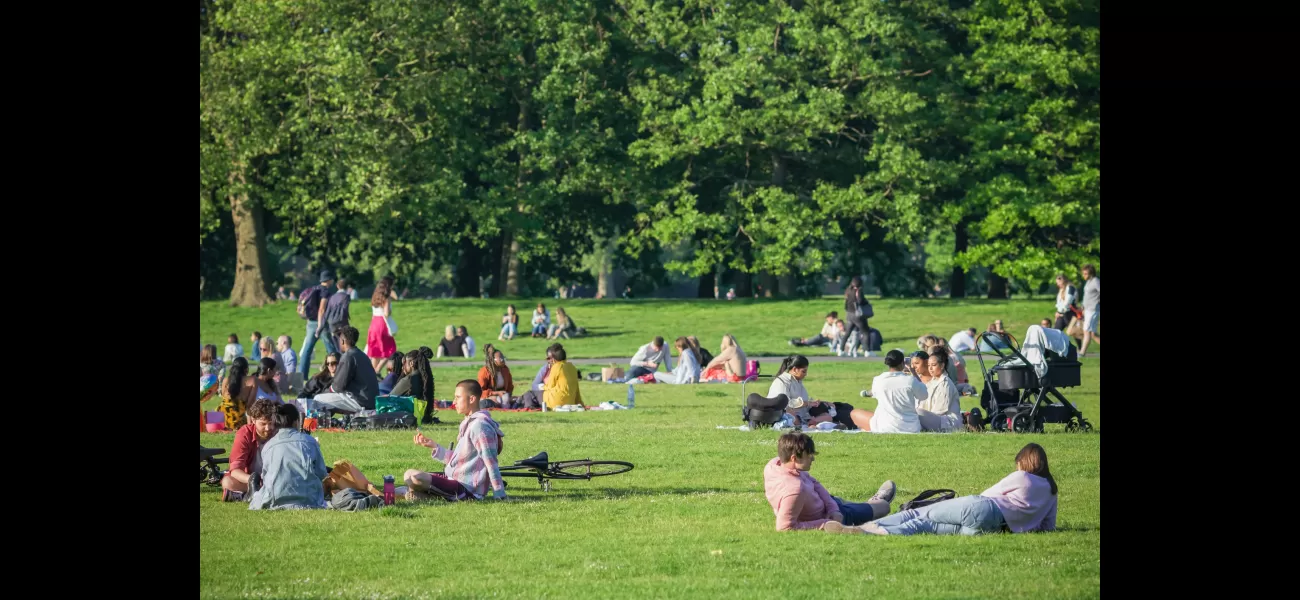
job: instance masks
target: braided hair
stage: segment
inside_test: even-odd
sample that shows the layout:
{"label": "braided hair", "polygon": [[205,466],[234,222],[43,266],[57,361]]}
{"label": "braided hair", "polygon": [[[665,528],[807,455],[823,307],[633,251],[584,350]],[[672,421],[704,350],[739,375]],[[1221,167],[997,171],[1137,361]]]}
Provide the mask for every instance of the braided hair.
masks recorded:
{"label": "braided hair", "polygon": [[406,355],[406,359],[412,361],[414,371],[420,375],[421,389],[413,391],[417,398],[430,402],[434,401],[434,383],[429,361],[434,355],[433,351],[425,345],[417,350],[413,350]]}
{"label": "braided hair", "polygon": [[484,346],[485,365],[488,372],[489,377],[488,381],[490,386],[495,386],[497,374],[497,368],[494,361],[496,350],[493,344],[489,343]]}

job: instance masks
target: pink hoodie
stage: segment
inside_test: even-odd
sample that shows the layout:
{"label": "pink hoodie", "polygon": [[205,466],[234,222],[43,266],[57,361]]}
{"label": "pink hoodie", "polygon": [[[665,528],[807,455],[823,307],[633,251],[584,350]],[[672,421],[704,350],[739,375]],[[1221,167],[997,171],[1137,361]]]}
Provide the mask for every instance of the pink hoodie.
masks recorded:
{"label": "pink hoodie", "polygon": [[1057,496],[1051,493],[1051,484],[1044,478],[1022,471],[1017,470],[980,495],[991,498],[1001,511],[1008,527],[1015,533],[1030,531],[1055,531],[1057,508]]}
{"label": "pink hoodie", "polygon": [[783,467],[778,456],[769,462],[764,469],[765,494],[776,515],[776,531],[791,530],[816,529],[829,520],[830,513],[838,511],[838,506],[820,483],[806,472],[802,472],[792,468]]}

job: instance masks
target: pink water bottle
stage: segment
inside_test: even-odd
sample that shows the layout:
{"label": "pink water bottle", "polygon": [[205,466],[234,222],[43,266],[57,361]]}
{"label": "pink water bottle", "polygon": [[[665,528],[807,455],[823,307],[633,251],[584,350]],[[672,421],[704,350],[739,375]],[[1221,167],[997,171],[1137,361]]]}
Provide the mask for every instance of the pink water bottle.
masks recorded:
{"label": "pink water bottle", "polygon": [[391,475],[385,475],[383,479],[383,501],[385,505],[392,505],[395,500],[395,496],[394,477]]}

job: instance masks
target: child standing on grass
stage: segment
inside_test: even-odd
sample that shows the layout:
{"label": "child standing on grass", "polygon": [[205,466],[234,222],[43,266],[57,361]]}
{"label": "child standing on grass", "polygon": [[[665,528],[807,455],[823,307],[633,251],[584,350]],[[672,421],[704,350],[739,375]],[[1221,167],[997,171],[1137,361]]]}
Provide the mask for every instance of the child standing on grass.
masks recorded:
{"label": "child standing on grass", "polygon": [[776,516],[776,531],[814,529],[829,523],[849,525],[859,525],[887,515],[896,490],[895,482],[886,480],[866,503],[852,503],[830,495],[819,482],[808,474],[816,454],[814,440],[806,434],[795,432],[782,435],[778,441],[778,456],[767,463],[764,472],[765,494]]}
{"label": "child standing on grass", "polygon": [[860,527],[849,527],[829,523],[822,527],[826,531],[837,533],[888,535],[912,535],[924,533],[973,535],[1003,531],[1016,533],[1055,530],[1057,510],[1057,485],[1050,472],[1045,451],[1038,443],[1030,443],[1019,452],[1015,459],[1017,470],[981,494],[952,499],[913,510],[908,510]]}

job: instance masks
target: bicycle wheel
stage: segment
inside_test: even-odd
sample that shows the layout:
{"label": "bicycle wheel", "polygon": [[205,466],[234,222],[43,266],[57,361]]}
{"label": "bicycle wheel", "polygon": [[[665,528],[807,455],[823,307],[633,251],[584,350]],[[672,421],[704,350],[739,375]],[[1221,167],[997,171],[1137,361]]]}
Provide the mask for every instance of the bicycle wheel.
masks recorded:
{"label": "bicycle wheel", "polygon": [[567,461],[554,463],[550,471],[565,478],[586,479],[593,477],[613,475],[630,471],[635,467],[632,463],[617,461],[601,461],[581,460],[579,461]]}

